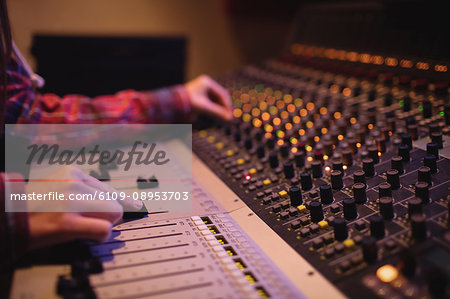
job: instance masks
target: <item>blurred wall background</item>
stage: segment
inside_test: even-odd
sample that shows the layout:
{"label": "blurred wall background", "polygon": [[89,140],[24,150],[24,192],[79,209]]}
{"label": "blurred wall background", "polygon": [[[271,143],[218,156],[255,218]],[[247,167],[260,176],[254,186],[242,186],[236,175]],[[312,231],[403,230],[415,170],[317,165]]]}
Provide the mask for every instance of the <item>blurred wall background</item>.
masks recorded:
{"label": "blurred wall background", "polygon": [[264,0],[250,0],[244,1],[234,0],[36,0],[8,0],[14,40],[29,62],[34,65],[30,50],[33,33],[80,35],[159,36],[185,36],[188,40],[186,78],[190,79],[202,73],[214,75],[250,63],[278,55],[286,49],[286,41],[289,35],[291,21],[294,14],[297,0],[274,1]]}

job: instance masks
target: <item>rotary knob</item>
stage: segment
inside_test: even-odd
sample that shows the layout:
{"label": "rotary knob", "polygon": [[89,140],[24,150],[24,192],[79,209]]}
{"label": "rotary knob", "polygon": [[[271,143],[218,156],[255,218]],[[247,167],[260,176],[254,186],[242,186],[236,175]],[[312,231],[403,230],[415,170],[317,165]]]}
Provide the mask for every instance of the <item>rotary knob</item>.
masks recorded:
{"label": "rotary knob", "polygon": [[333,221],[334,235],[335,240],[340,241],[344,241],[348,236],[348,230],[346,222],[343,218],[337,218]]}
{"label": "rotary knob", "polygon": [[289,192],[291,202],[291,206],[297,207],[303,203],[302,194],[302,193],[299,187],[295,186],[291,186],[293,187],[290,187]]}
{"label": "rotary knob", "polygon": [[379,203],[380,213],[383,217],[385,220],[389,220],[393,219],[394,215],[393,204],[393,199],[390,197],[383,197],[379,199]]}
{"label": "rotary knob", "polygon": [[331,186],[332,185],[328,184],[326,185],[322,185],[319,187],[321,200],[322,204],[327,205],[332,203],[333,201],[333,196]]}
{"label": "rotary knob", "polygon": [[316,201],[312,201],[310,204],[310,213],[311,221],[315,223],[319,222],[324,219],[322,205],[320,202]]}
{"label": "rotary knob", "polygon": [[351,198],[347,198],[343,200],[343,202],[344,218],[347,220],[352,220],[356,218],[357,216],[357,211],[355,199]]}
{"label": "rotary knob", "polygon": [[363,183],[355,183],[353,186],[353,192],[354,198],[356,203],[360,204],[364,204],[367,200],[366,191],[366,185]]}
{"label": "rotary knob", "polygon": [[306,191],[312,189],[312,179],[310,174],[308,173],[302,173],[300,176],[300,181],[302,189],[302,190]]}
{"label": "rotary knob", "polygon": [[331,184],[333,189],[335,190],[339,190],[343,188],[342,172],[338,170],[335,170],[331,172]]}
{"label": "rotary knob", "polygon": [[385,232],[384,219],[382,216],[377,214],[378,215],[373,215],[369,217],[370,224],[370,228],[371,236],[377,239],[380,239],[384,237],[385,236]]}

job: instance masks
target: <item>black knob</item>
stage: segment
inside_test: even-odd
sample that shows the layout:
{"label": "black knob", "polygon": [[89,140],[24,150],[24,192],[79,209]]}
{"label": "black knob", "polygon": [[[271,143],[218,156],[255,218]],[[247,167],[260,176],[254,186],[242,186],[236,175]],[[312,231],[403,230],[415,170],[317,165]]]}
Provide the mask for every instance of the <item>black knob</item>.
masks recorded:
{"label": "black knob", "polygon": [[344,218],[347,220],[352,220],[356,218],[357,216],[357,211],[355,199],[351,198],[347,198],[343,200],[343,202]]}
{"label": "black knob", "polygon": [[277,168],[279,165],[278,154],[276,152],[273,152],[269,153],[269,163],[271,168]]}
{"label": "black knob", "polygon": [[408,147],[410,151],[412,148],[412,136],[408,134],[403,134],[401,137],[401,144],[409,146]]}
{"label": "black knob", "polygon": [[242,137],[240,132],[235,132],[234,135],[234,139],[236,142],[240,142]]}
{"label": "black knob", "polygon": [[316,161],[312,161],[311,164],[312,174],[314,178],[318,178],[322,177],[322,166],[321,161],[320,161],[314,160]]}
{"label": "black knob", "polygon": [[395,169],[391,169],[386,172],[387,178],[387,182],[390,184],[392,189],[395,190],[400,188],[400,182],[399,171]]}
{"label": "black knob", "polygon": [[286,157],[285,158],[289,156],[289,150],[290,148],[288,144],[287,143],[283,144],[280,148],[280,152],[282,157]]}
{"label": "black knob", "polygon": [[344,241],[348,236],[348,232],[347,225],[346,221],[342,218],[337,218],[333,220],[334,236],[335,240],[340,241]]}
{"label": "black knob", "polygon": [[383,217],[385,220],[389,220],[393,219],[394,215],[393,204],[393,199],[390,197],[383,197],[379,199],[379,203],[380,213]]}
{"label": "black knob", "polygon": [[372,159],[373,160],[375,164],[379,163],[378,148],[376,146],[372,146],[368,148],[368,157]]}
{"label": "black knob", "polygon": [[295,186],[291,186],[293,187],[290,187],[289,192],[291,203],[292,206],[296,207],[302,204],[303,203],[302,194],[302,193],[299,187]]}
{"label": "black knob", "polygon": [[384,97],[384,106],[388,106],[392,105],[393,96],[392,93],[388,92],[390,93],[387,93]]}
{"label": "black knob", "polygon": [[427,155],[439,157],[439,149],[438,144],[434,143],[427,143]]}
{"label": "black knob", "polygon": [[428,155],[424,157],[424,166],[426,166],[430,168],[430,172],[433,174],[437,173],[437,160],[436,156],[428,156]]}
{"label": "black knob", "polygon": [[426,226],[426,216],[423,214],[412,214],[410,219],[411,223],[411,225],[412,235],[414,239],[419,241],[421,240],[425,240],[426,238],[427,231]]}
{"label": "black knob", "polygon": [[433,132],[432,134],[431,132],[431,137],[432,143],[436,143],[437,144],[439,149],[442,149],[443,147],[443,140],[442,133],[440,132]]}
{"label": "black knob", "polygon": [[270,149],[274,149],[275,145],[275,137],[272,136],[272,137],[267,140],[267,147]]}
{"label": "black knob", "polygon": [[423,213],[423,206],[422,199],[420,198],[415,197],[408,200],[408,214],[410,218],[414,214],[419,214]]}
{"label": "black knob", "polygon": [[384,219],[381,215],[377,214],[369,217],[370,225],[370,230],[371,236],[377,239],[380,239],[384,237],[385,236],[385,232]]}
{"label": "black knob", "polygon": [[410,151],[408,145],[402,144],[400,144],[398,148],[398,154],[402,159],[403,162],[409,162],[410,158]]}
{"label": "black knob", "polygon": [[328,184],[326,185],[322,185],[319,187],[321,200],[322,204],[327,205],[327,204],[331,204],[333,201],[333,196],[331,186],[332,185]]}
{"label": "black knob", "polygon": [[332,168],[333,170],[337,170],[342,172],[344,171],[343,168],[343,164],[341,160],[334,160],[332,163]]}
{"label": "black knob", "polygon": [[430,168],[426,166],[423,166],[418,169],[418,181],[423,182],[427,182],[429,186],[430,184],[431,186],[431,172]]}
{"label": "black knob", "polygon": [[354,183],[361,183],[365,184],[366,182],[366,177],[365,172],[362,170],[357,170],[359,171],[355,171],[353,175],[354,181]]}
{"label": "black knob", "polygon": [[247,137],[244,142],[244,147],[248,150],[250,150],[253,146],[253,141],[251,137]]}
{"label": "black knob", "polygon": [[301,186],[304,191],[312,189],[312,179],[310,174],[308,173],[302,173],[300,176],[300,180]]}
{"label": "black knob", "polygon": [[259,159],[260,157],[260,159],[265,157],[265,148],[263,144],[259,144],[261,145],[258,145],[257,150],[257,155]]}
{"label": "black knob", "polygon": [[411,136],[413,140],[417,140],[418,138],[418,126],[415,124],[411,124],[407,126],[408,130],[408,132]]}
{"label": "black knob", "polygon": [[366,191],[366,185],[363,183],[355,183],[353,186],[353,192],[354,198],[356,203],[360,204],[364,204],[367,200]]}
{"label": "black knob", "polygon": [[392,197],[392,192],[391,185],[389,183],[385,182],[379,185],[379,198],[384,197]]}
{"label": "black knob", "polygon": [[401,273],[407,277],[412,277],[415,275],[416,269],[416,260],[414,255],[410,250],[406,249],[407,250],[403,250],[399,255],[399,259],[398,262],[397,267]]}
{"label": "black knob", "polygon": [[342,172],[338,170],[335,170],[331,172],[331,184],[333,189],[335,190],[339,190],[343,188]]}
{"label": "black knob", "polygon": [[349,149],[347,149],[342,151],[342,159],[344,164],[348,166],[352,166],[353,164],[353,158],[352,151]]}
{"label": "black knob", "polygon": [[294,167],[294,166],[292,162],[286,162],[283,164],[283,168],[284,172],[286,178],[289,179],[293,178],[295,176]]}
{"label": "black knob", "polygon": [[391,167],[392,169],[396,169],[399,173],[400,175],[403,174],[404,169],[403,168],[403,158],[399,156],[395,156],[391,158]]}
{"label": "black knob", "polygon": [[324,218],[323,213],[322,204],[318,201],[311,201],[309,206],[310,208],[310,213],[311,221],[316,223],[321,221]]}
{"label": "black knob", "polygon": [[417,182],[415,185],[415,196],[421,199],[423,204],[427,204],[429,201],[429,187],[427,182]]}
{"label": "black knob", "polygon": [[422,109],[423,115],[424,118],[428,118],[432,117],[432,104],[429,100],[425,100],[422,105]]}
{"label": "black knob", "polygon": [[364,260],[368,263],[372,263],[376,261],[378,258],[378,247],[376,243],[376,239],[372,237],[364,237],[361,242],[362,242],[362,248],[363,256]]}
{"label": "black knob", "polygon": [[368,177],[373,177],[375,174],[374,164],[373,159],[369,158],[365,158],[364,160],[363,158],[363,171],[365,172],[365,176]]}
{"label": "black knob", "polygon": [[300,168],[304,166],[305,162],[305,156],[303,152],[302,151],[298,151],[300,152],[295,153],[294,158],[295,163],[298,168]]}
{"label": "black knob", "polygon": [[407,112],[411,110],[411,97],[407,96],[403,98],[403,112]]}

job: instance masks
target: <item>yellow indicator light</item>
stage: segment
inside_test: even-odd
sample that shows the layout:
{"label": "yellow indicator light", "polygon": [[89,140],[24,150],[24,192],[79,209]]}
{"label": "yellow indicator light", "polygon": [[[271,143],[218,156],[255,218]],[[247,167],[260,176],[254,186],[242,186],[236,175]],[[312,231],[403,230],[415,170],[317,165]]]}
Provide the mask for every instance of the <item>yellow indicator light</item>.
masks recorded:
{"label": "yellow indicator light", "polygon": [[347,170],[348,166],[347,168],[347,165],[343,165],[343,170]]}
{"label": "yellow indicator light", "polygon": [[[284,141],[281,139],[280,138],[277,142],[278,145],[280,146],[284,144]],[[283,136],[277,136],[279,137],[283,137],[284,136],[284,133],[282,131],[278,131],[281,133],[276,135],[283,135]],[[282,132],[283,134],[281,134]]]}
{"label": "yellow indicator light", "polygon": [[[309,153],[310,152],[312,151],[312,147],[311,146],[307,146],[306,149]],[[312,157],[309,157],[308,156],[308,161],[312,161]],[[309,158],[311,158],[311,160],[309,160]]]}
{"label": "yellow indicator light", "polygon": [[307,161],[310,162],[314,159],[310,156],[310,157],[307,158]]}
{"label": "yellow indicator light", "polygon": [[298,152],[298,148],[294,147],[292,148],[291,149],[292,154],[293,153],[297,153]]}
{"label": "yellow indicator light", "polygon": [[250,114],[246,113],[244,113],[242,117],[242,118],[244,122],[249,122],[251,119],[252,118]]}
{"label": "yellow indicator light", "polygon": [[361,147],[361,143],[356,143],[356,147],[359,148]]}
{"label": "yellow indicator light", "polygon": [[293,137],[290,139],[291,144],[293,144],[294,145],[298,143],[298,139]]}
{"label": "yellow indicator light", "polygon": [[328,131],[328,129],[324,127],[321,129],[321,133],[324,134],[326,134]]}
{"label": "yellow indicator light", "polygon": [[215,137],[213,136],[209,136],[207,139],[207,140],[209,143],[213,143],[215,141]]}
{"label": "yellow indicator light", "polygon": [[284,190],[280,191],[279,192],[279,196],[282,197],[286,197],[288,195],[286,191]]}
{"label": "yellow indicator light", "polygon": [[273,130],[273,126],[272,126],[268,124],[264,126],[265,131],[271,133]]}
{"label": "yellow indicator light", "polygon": [[272,123],[276,126],[280,125],[281,121],[281,119],[277,117],[275,118],[274,118],[272,122],[274,122]]}
{"label": "yellow indicator light", "polygon": [[307,210],[305,209],[307,209],[305,205],[299,205],[297,208],[297,209],[299,212],[303,212]]}
{"label": "yellow indicator light", "polygon": [[346,239],[348,240],[343,241],[343,245],[347,248],[351,248],[355,246],[355,242],[351,239]]}
{"label": "yellow indicator light", "polygon": [[246,279],[251,283],[249,284],[253,284],[255,283],[255,279],[251,274],[247,274],[246,276],[245,274]]}
{"label": "yellow indicator light", "polygon": [[396,279],[398,276],[398,270],[393,266],[389,264],[377,268],[376,275],[382,282],[389,283]]}
{"label": "yellow indicator light", "polygon": [[312,128],[314,125],[315,124],[311,121],[309,121],[306,123],[306,127],[308,128]]}
{"label": "yellow indicator light", "polygon": [[270,114],[268,112],[264,112],[261,116],[262,120],[264,121],[268,121],[270,118]]}
{"label": "yellow indicator light", "polygon": [[237,165],[243,165],[245,162],[245,160],[241,158],[236,161],[237,163]]}
{"label": "yellow indicator light", "polygon": [[219,239],[218,242],[222,245],[226,244],[224,242],[224,241]]}
{"label": "yellow indicator light", "polygon": [[232,251],[228,250],[225,252],[227,252],[229,256],[233,256],[234,255]]}
{"label": "yellow indicator light", "polygon": [[242,110],[238,108],[237,108],[233,110],[233,116],[236,118],[240,118],[242,115]]}
{"label": "yellow indicator light", "polygon": [[253,175],[257,173],[257,170],[255,168],[251,168],[249,171],[249,174]]}
{"label": "yellow indicator light", "polygon": [[332,169],[328,166],[326,166],[325,169],[326,172],[328,172]]}
{"label": "yellow indicator light", "polygon": [[303,102],[301,98],[296,98],[294,102],[295,106],[298,107],[302,106],[303,104]]}
{"label": "yellow indicator light", "polygon": [[220,142],[216,144],[216,148],[220,150],[224,148],[224,144],[221,142]]}
{"label": "yellow indicator light", "polygon": [[203,138],[207,136],[207,131],[203,130],[199,131],[200,138],[201,137]]}
{"label": "yellow indicator light", "polygon": [[328,155],[324,155],[323,157],[323,161],[324,159],[325,161],[329,159]]}
{"label": "yellow indicator light", "polygon": [[229,157],[234,155],[234,151],[232,150],[228,150],[226,153],[227,156]]}
{"label": "yellow indicator light", "polygon": [[240,269],[243,270],[244,268],[245,267],[241,264],[243,263],[237,262],[235,262],[236,266]]}
{"label": "yellow indicator light", "polygon": [[380,157],[382,155],[381,152],[378,152],[378,156]]}
{"label": "yellow indicator light", "polygon": [[337,137],[339,141],[342,141],[344,138],[344,136],[340,134],[341,135],[337,135],[339,136]]}
{"label": "yellow indicator light", "polygon": [[271,184],[271,181],[269,179],[265,179],[263,182],[263,186],[264,184],[266,186]]}
{"label": "yellow indicator light", "polygon": [[328,222],[324,220],[323,220],[319,222],[318,223],[319,227],[322,228],[327,228],[328,226]]}
{"label": "yellow indicator light", "polygon": [[285,99],[283,100],[287,103],[291,103],[293,98],[292,95],[288,94],[286,94],[283,99]]}

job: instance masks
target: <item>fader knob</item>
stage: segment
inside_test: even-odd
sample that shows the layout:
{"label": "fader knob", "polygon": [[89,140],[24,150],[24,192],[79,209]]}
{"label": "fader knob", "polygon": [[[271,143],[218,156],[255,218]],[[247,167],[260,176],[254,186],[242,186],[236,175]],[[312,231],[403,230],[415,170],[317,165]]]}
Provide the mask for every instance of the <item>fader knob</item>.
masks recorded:
{"label": "fader knob", "polygon": [[326,185],[321,185],[319,188],[320,192],[320,196],[322,204],[327,205],[332,203],[333,201],[333,195],[330,183]]}
{"label": "fader knob", "polygon": [[381,183],[379,186],[379,198],[386,197],[392,197],[392,192],[391,185],[389,183],[385,182],[386,183]]}
{"label": "fader knob", "polygon": [[422,199],[415,197],[408,200],[408,214],[410,218],[414,214],[421,214],[423,211],[423,206]]}
{"label": "fader knob", "polygon": [[421,199],[423,204],[427,204],[429,201],[429,187],[427,182],[417,182],[415,185],[415,196]]}
{"label": "fader knob", "polygon": [[302,194],[302,193],[299,187],[295,186],[291,187],[290,186],[289,192],[291,204],[291,206],[296,207],[302,204],[303,203]]}
{"label": "fader knob", "polygon": [[404,144],[400,144],[398,148],[398,155],[403,158],[402,159],[403,162],[409,162],[410,158],[410,150],[408,146],[409,145]]}
{"label": "fader knob", "polygon": [[348,236],[348,231],[346,221],[342,218],[337,218],[333,220],[334,236],[335,240],[340,241],[344,241]]}
{"label": "fader knob", "polygon": [[426,146],[427,151],[427,155],[434,156],[438,157],[439,155],[439,149],[438,144],[434,143],[427,143],[427,148]]}
{"label": "fader knob", "polygon": [[336,160],[332,162],[332,168],[333,170],[337,170],[343,172],[343,164],[341,160]]}
{"label": "fader knob", "polygon": [[372,263],[376,261],[378,258],[378,247],[376,243],[376,239],[372,237],[364,237],[362,240],[362,248],[363,256],[364,260],[368,263]]}
{"label": "fader knob", "polygon": [[427,182],[429,186],[430,184],[431,186],[431,172],[430,168],[426,166],[423,166],[418,169],[418,181],[423,182]]}
{"label": "fader knob", "polygon": [[441,132],[435,132],[431,133],[431,138],[432,142],[437,144],[439,149],[442,149],[443,147],[443,137]]}
{"label": "fader knob", "polygon": [[311,164],[312,174],[314,178],[318,178],[322,177],[322,166],[321,161],[320,161],[314,160],[316,161],[312,161]]}
{"label": "fader knob", "polygon": [[399,173],[400,175],[403,174],[404,169],[403,168],[403,158],[399,156],[395,156],[391,158],[391,167],[392,169],[396,169]]}
{"label": "fader knob", "polygon": [[373,177],[375,174],[374,164],[373,159],[369,158],[365,158],[364,160],[363,158],[363,171],[365,172],[365,176],[368,177]]}
{"label": "fader knob", "polygon": [[356,218],[357,216],[357,210],[356,206],[355,199],[351,198],[347,198],[343,200],[343,202],[344,218],[347,220],[352,220]]}
{"label": "fader knob", "polygon": [[315,223],[319,222],[324,219],[322,205],[320,202],[316,201],[312,201],[310,204],[310,213],[311,221]]}
{"label": "fader knob", "polygon": [[376,146],[372,146],[368,148],[368,157],[372,159],[376,165],[377,163],[378,165],[379,161],[378,148]]}
{"label": "fader knob", "polygon": [[395,169],[391,169],[386,172],[387,178],[387,182],[392,186],[390,187],[394,190],[396,190],[400,188],[400,182],[399,171]]}
{"label": "fader knob", "polygon": [[268,139],[267,142],[267,147],[270,149],[274,149],[275,145],[275,139],[276,138],[272,137]]}
{"label": "fader knob", "polygon": [[269,155],[269,163],[271,168],[277,168],[279,165],[278,154],[275,152],[271,152]]}
{"label": "fader knob", "polygon": [[244,147],[248,150],[250,150],[253,146],[253,141],[251,137],[247,137],[244,141]]}
{"label": "fader knob", "polygon": [[426,216],[423,214],[413,214],[410,219],[411,223],[411,227],[412,233],[413,238],[418,241],[426,239],[427,232],[426,225]]}
{"label": "fader knob", "polygon": [[240,142],[242,137],[240,132],[235,132],[234,135],[234,141],[239,142]]}
{"label": "fader knob", "polygon": [[304,166],[305,162],[305,156],[303,152],[297,152],[296,154],[295,152],[294,159],[295,163],[298,168],[300,168]]}
{"label": "fader knob", "polygon": [[285,158],[289,156],[289,145],[287,144],[283,144],[280,148],[280,150],[281,156]]}
{"label": "fader knob", "polygon": [[411,97],[407,96],[405,98],[404,96],[403,103],[403,112],[407,112],[411,110]]}
{"label": "fader knob", "polygon": [[365,184],[366,182],[366,177],[365,172],[362,170],[357,170],[359,171],[355,171],[353,175],[354,181],[354,183],[361,183]]}
{"label": "fader knob", "polygon": [[364,204],[367,200],[366,191],[366,185],[363,183],[355,183],[353,186],[353,192],[354,198],[356,203],[360,204]]}
{"label": "fader knob", "polygon": [[343,188],[342,172],[338,170],[335,170],[331,172],[331,184],[333,189],[335,190],[339,190]]}
{"label": "fader knob", "polygon": [[424,166],[426,166],[430,168],[430,172],[433,174],[437,173],[437,160],[436,156],[428,156],[428,155],[424,157]]}
{"label": "fader knob", "polygon": [[304,191],[309,190],[312,188],[312,179],[310,174],[308,173],[302,173],[300,176],[300,180],[301,186]]}
{"label": "fader knob", "polygon": [[259,159],[260,157],[260,159],[265,157],[265,148],[263,144],[259,144],[261,145],[258,145],[257,150],[257,155]]}
{"label": "fader knob", "polygon": [[429,100],[425,100],[422,104],[422,105],[423,118],[428,118],[432,117],[432,104]]}
{"label": "fader knob", "polygon": [[390,197],[383,197],[379,199],[379,205],[380,213],[383,217],[385,220],[389,220],[393,219],[394,215],[393,204],[393,199]]}
{"label": "fader knob", "polygon": [[283,164],[283,168],[284,172],[286,178],[289,179],[293,178],[295,176],[294,167],[294,166],[292,162],[286,162]]}
{"label": "fader knob", "polygon": [[384,237],[385,236],[385,232],[384,219],[381,215],[377,214],[369,217],[370,225],[370,230],[371,236],[377,239],[380,239]]}

